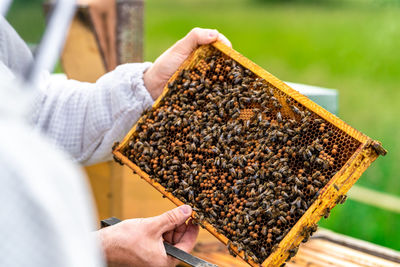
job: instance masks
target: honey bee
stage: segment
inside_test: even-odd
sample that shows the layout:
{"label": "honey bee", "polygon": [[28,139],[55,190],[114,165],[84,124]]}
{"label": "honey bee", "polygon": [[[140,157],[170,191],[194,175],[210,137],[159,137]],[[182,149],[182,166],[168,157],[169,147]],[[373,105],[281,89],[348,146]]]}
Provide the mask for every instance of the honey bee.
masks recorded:
{"label": "honey bee", "polygon": [[326,219],[329,217],[330,213],[330,209],[328,208],[326,208],[323,213],[323,217]]}
{"label": "honey bee", "polygon": [[295,256],[296,255],[298,251],[298,247],[295,247],[289,250],[289,254],[291,258]]}

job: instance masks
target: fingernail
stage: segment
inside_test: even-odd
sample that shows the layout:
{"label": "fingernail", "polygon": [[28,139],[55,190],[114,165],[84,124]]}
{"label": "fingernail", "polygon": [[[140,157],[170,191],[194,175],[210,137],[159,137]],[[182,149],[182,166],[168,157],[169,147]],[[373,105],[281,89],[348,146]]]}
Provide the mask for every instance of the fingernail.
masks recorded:
{"label": "fingernail", "polygon": [[180,211],[185,215],[190,215],[192,210],[190,206],[188,205],[183,205],[179,207]]}
{"label": "fingernail", "polygon": [[209,37],[211,38],[215,38],[217,35],[217,31],[215,30],[213,30],[209,32]]}

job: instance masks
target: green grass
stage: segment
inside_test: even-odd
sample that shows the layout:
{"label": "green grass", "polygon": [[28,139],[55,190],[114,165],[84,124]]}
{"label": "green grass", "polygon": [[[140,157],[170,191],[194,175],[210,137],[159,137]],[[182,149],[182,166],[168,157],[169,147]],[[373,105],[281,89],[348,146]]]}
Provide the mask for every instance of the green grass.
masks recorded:
{"label": "green grass", "polygon": [[320,226],[326,228],[348,235],[388,247],[400,250],[400,243],[398,231],[400,219],[400,214],[396,214],[356,202],[350,199],[345,202],[345,205],[339,205],[331,211],[331,213],[328,219],[322,219],[319,223]]}
{"label": "green grass", "polygon": [[[400,123],[399,119],[400,115],[400,2],[395,0],[370,1],[366,0],[309,1],[301,0],[284,1],[250,0],[179,0],[173,1],[147,0],[145,11],[145,59],[152,61],[168,47],[194,27],[203,27],[216,28],[232,41],[234,48],[276,76],[284,80],[321,86],[338,89],[340,94],[340,117],[351,125],[373,138],[380,140],[389,151],[388,155],[379,159],[363,175],[357,184],[395,195],[400,196],[400,180],[398,176],[400,172]],[[350,200],[344,205],[334,209],[329,219],[321,221],[321,225],[342,233],[400,250],[400,215],[370,207]],[[41,7],[36,3],[19,0],[11,11],[9,19],[25,39],[30,42],[37,42],[43,27],[43,20],[39,14]]]}

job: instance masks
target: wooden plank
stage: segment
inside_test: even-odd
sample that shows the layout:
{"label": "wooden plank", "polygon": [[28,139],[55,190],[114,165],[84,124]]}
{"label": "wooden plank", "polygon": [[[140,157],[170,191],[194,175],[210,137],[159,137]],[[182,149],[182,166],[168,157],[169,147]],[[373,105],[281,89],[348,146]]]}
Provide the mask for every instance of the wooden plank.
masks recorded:
{"label": "wooden plank", "polygon": [[92,30],[92,26],[88,14],[88,8],[81,7],[75,16],[71,24],[67,37],[61,59],[62,66],[68,77],[81,81],[94,82],[102,75],[106,72],[103,59],[95,36]]}
{"label": "wooden plank", "polygon": [[356,267],[361,265],[356,265],[349,261],[344,260],[337,257],[325,254],[317,253],[313,251],[308,249],[303,249],[301,255],[299,252],[299,257],[295,257],[293,260],[294,262],[298,262],[303,259],[303,265],[310,265],[310,263],[317,266],[341,266]]}
{"label": "wooden plank", "polygon": [[111,194],[110,185],[111,181],[110,179],[111,169],[108,163],[104,163],[102,164],[98,164],[91,166],[85,168],[92,191],[96,205],[97,209],[97,213],[99,220],[97,221],[110,217],[112,207],[111,206]]}
{"label": "wooden plank", "polygon": [[313,239],[313,242],[310,242],[310,244],[307,244],[307,248],[312,254],[317,255],[324,255],[332,257],[336,259],[344,261],[350,264],[351,262],[355,266],[363,266],[367,267],[380,266],[388,266],[392,263],[387,260],[377,257],[373,255],[369,255],[366,257],[366,253],[336,244],[326,240],[318,239]]}
{"label": "wooden plank", "polygon": [[[378,266],[389,267],[400,266],[399,263],[353,249],[336,243],[331,241],[317,238],[313,238],[308,242],[301,245],[297,255],[291,261],[287,262],[287,266],[292,267],[302,267],[306,266],[319,267],[347,266],[350,267],[367,267]],[[194,249],[193,254],[205,260],[220,266],[229,266],[240,267],[249,265],[238,257],[234,258],[229,254],[227,249],[224,245],[217,242],[209,242],[207,243],[198,243]],[[328,231],[323,230],[316,232],[322,234],[336,240],[342,238],[341,235]],[[366,245],[366,242],[355,239],[351,239],[351,245],[354,247],[362,247]],[[379,251],[383,249],[392,254],[391,250],[369,243],[368,246]],[[395,253],[399,259],[400,261],[400,253]]]}
{"label": "wooden plank", "polygon": [[369,255],[375,255],[375,256],[392,262],[396,262],[400,264],[400,252],[384,247],[362,240],[354,238],[340,234],[324,229],[320,229],[314,237],[314,239],[322,239],[330,242],[336,244],[343,246],[347,248],[351,248],[355,250],[360,251]]}

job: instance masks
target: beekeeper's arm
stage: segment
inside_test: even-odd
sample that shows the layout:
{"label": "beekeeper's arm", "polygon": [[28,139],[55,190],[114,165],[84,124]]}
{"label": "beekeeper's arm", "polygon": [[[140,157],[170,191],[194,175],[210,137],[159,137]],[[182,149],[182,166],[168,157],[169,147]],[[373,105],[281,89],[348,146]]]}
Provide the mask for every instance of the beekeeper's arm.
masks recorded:
{"label": "beekeeper's arm", "polygon": [[210,43],[218,39],[222,40],[230,45],[229,41],[215,30],[210,30],[195,28],[160,56],[154,63],[140,63],[120,65],[114,70],[104,75],[95,83],[87,83],[64,79],[55,78],[50,75],[44,77],[40,94],[36,102],[37,113],[33,116],[34,124],[61,147],[66,150],[79,162],[86,164],[90,164],[107,160],[111,158],[111,150],[113,143],[122,139],[139,117],[143,110],[151,106],[153,102],[161,93],[165,84],[179,66],[198,45]]}

